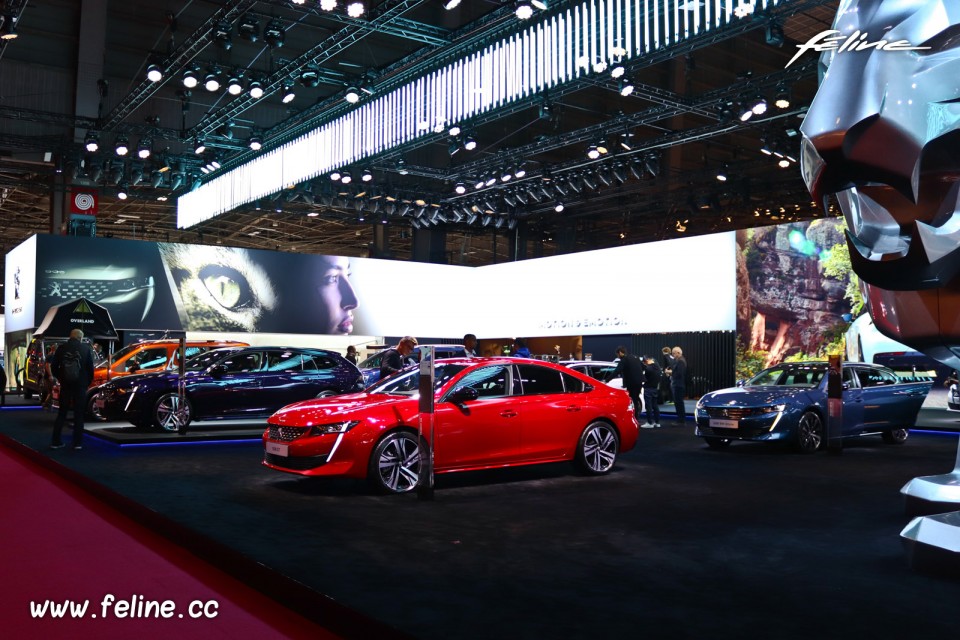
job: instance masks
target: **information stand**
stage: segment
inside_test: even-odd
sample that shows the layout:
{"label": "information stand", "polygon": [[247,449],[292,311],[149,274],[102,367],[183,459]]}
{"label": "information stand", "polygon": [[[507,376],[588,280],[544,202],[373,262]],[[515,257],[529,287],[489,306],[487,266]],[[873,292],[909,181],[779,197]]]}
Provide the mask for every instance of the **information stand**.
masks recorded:
{"label": "information stand", "polygon": [[417,487],[418,498],[424,500],[432,500],[434,495],[433,459],[434,453],[434,352],[431,346],[422,346],[419,374],[419,442],[421,465],[420,475]]}

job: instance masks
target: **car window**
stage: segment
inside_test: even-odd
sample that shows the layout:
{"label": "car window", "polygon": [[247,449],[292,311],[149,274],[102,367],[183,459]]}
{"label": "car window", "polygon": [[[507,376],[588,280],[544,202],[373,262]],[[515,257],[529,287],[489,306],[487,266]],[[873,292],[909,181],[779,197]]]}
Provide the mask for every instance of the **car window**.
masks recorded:
{"label": "car window", "polygon": [[334,369],[338,366],[338,362],[332,358],[321,354],[304,354],[303,359],[303,366],[304,370],[330,370]]}
{"label": "car window", "polygon": [[581,393],[587,390],[589,385],[583,381],[581,379],[567,373],[562,373],[562,377],[564,388],[567,393]]}
{"label": "car window", "polygon": [[517,366],[519,373],[523,395],[538,395],[564,393],[564,386],[561,372],[550,368],[526,364]]}
{"label": "car window", "polygon": [[467,373],[457,384],[457,388],[471,387],[477,390],[479,399],[487,398],[502,397],[509,395],[509,365],[491,365],[477,368]]}
{"label": "car window", "polygon": [[858,388],[860,385],[857,377],[853,368],[849,367],[844,367],[842,373],[843,384],[844,383],[850,388]]}
{"label": "car window", "polygon": [[131,369],[132,361],[136,361],[138,367],[142,369],[154,368],[166,365],[168,357],[168,353],[167,349],[164,345],[163,347],[148,348],[143,350],[128,362],[128,369]]}
{"label": "car window", "polygon": [[267,363],[266,370],[272,372],[297,371],[301,370],[301,356],[299,352],[283,351],[270,351],[266,353]]}
{"label": "car window", "polygon": [[220,360],[224,359],[239,349],[238,347],[228,348],[213,349],[188,359],[186,362],[186,369],[192,371],[199,371]]}
{"label": "car window", "polygon": [[761,372],[746,383],[751,386],[772,386],[777,385],[784,375],[784,369],[781,367],[775,367]]}
{"label": "car window", "polygon": [[380,352],[369,357],[363,361],[358,365],[358,368],[365,369],[376,368],[380,368],[380,363],[383,357],[384,352]]}
{"label": "car window", "polygon": [[[405,395],[413,395],[419,393],[419,369],[414,368],[399,373],[375,384],[368,389],[368,393],[379,393]],[[434,389],[438,390],[450,380],[464,369],[466,365],[448,365],[436,365],[434,369]],[[461,383],[458,387],[463,386]]]}
{"label": "car window", "polygon": [[879,369],[857,368],[856,372],[861,385],[863,388],[896,384],[897,380],[895,376],[885,371]]}
{"label": "car window", "polygon": [[227,373],[243,373],[255,371],[259,371],[262,364],[262,352],[254,351],[256,352],[246,352],[234,355],[220,362]]}
{"label": "car window", "polygon": [[[189,360],[193,357],[202,353],[208,349],[205,347],[189,346],[185,346],[185,355],[187,360]],[[174,349],[173,357],[171,360],[171,368],[176,367],[179,363],[179,358],[180,352],[179,347]]]}

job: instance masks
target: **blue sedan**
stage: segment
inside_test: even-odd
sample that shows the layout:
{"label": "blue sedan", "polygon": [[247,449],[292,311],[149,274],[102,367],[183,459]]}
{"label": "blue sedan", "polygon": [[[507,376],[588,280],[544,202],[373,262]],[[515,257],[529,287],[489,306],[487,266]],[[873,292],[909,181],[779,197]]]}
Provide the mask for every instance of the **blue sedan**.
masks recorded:
{"label": "blue sedan", "polygon": [[181,406],[178,393],[179,373],[170,371],[128,376],[114,380],[98,387],[101,414],[108,420],[125,419],[136,425],[170,431],[181,431],[194,419],[248,418],[267,417],[285,405],[304,400],[362,390],[362,377],[359,370],[336,352],[321,349],[270,347],[248,347],[240,349],[213,351],[187,363],[184,383],[186,404]]}
{"label": "blue sedan", "polygon": [[[696,405],[696,435],[705,439],[710,448],[725,448],[734,440],[763,441],[786,441],[802,453],[814,453],[824,443],[827,414],[827,362],[802,362],[782,364],[765,370],[739,387],[714,391],[703,396]],[[920,408],[932,385],[931,381],[916,382],[902,380],[889,368],[865,363],[842,363],[842,438],[879,433],[886,443],[900,444],[907,440],[910,428],[914,426]]]}

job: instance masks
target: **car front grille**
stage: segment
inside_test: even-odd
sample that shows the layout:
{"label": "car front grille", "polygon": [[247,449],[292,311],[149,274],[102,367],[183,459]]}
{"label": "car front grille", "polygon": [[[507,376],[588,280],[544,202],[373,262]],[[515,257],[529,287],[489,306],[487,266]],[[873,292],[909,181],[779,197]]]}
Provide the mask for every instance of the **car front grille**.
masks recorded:
{"label": "car front grille", "polygon": [[775,415],[776,411],[772,412],[768,407],[753,408],[747,407],[705,407],[708,417],[738,420],[748,417],[752,417],[762,415]]}
{"label": "car front grille", "polygon": [[299,471],[310,470],[321,466],[326,463],[328,455],[308,457],[286,457],[268,453],[264,453],[264,460],[269,464],[281,468]]}
{"label": "car front grille", "polygon": [[306,427],[295,427],[270,425],[268,433],[270,440],[285,442],[289,442],[305,434],[310,429]]}

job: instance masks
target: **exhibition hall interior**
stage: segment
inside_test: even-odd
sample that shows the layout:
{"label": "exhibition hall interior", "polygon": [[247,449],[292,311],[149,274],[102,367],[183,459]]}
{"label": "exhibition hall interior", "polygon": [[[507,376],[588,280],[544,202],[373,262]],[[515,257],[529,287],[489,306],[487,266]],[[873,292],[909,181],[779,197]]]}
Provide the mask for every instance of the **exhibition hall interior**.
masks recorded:
{"label": "exhibition hall interior", "polygon": [[0,622],[13,638],[244,637],[271,638],[899,637],[953,633],[951,598],[960,597],[960,302],[957,209],[958,8],[942,0],[0,0],[0,242],[2,253],[0,472],[5,577]]}

